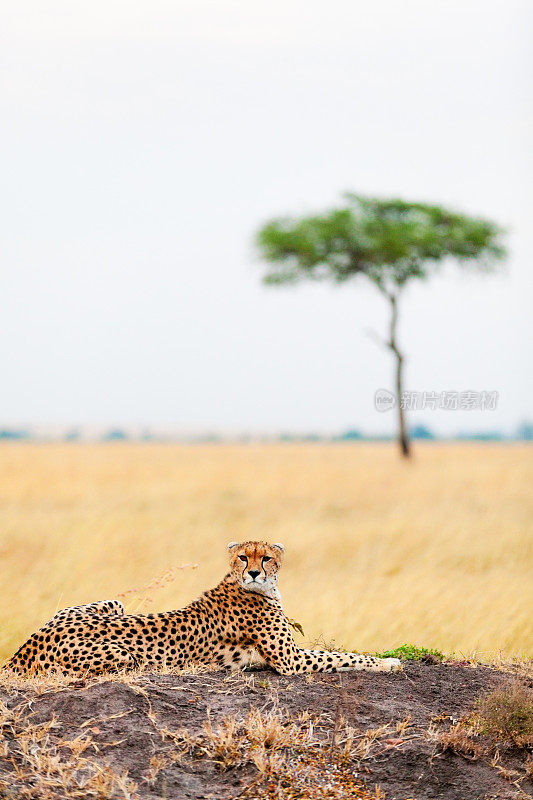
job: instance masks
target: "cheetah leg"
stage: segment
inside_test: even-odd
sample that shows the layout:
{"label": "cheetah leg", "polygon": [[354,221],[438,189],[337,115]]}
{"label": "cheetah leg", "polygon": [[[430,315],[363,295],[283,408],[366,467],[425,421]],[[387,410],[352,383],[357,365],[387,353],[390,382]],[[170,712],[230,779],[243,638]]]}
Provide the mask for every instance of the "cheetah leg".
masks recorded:
{"label": "cheetah leg", "polygon": [[217,661],[223,665],[233,670],[244,669],[259,669],[267,666],[267,662],[258,652],[253,646],[230,645],[226,645],[219,656]]}
{"label": "cheetah leg", "polygon": [[346,652],[301,649],[295,647],[290,654],[285,655],[277,664],[270,659],[271,666],[282,674],[289,674],[319,672],[336,672],[360,670],[378,672],[389,672],[398,671],[402,669],[400,660],[395,658],[380,659],[375,657]]}
{"label": "cheetah leg", "polygon": [[399,659],[382,659],[354,653],[334,651],[312,650],[297,647],[294,641],[290,627],[284,615],[281,613],[269,620],[264,629],[260,630],[249,630],[248,635],[261,655],[273,669],[282,674],[286,675],[316,672],[332,672],[352,670],[365,670],[390,672],[402,669]]}
{"label": "cheetah leg", "polygon": [[269,666],[265,660],[254,647],[249,649],[244,649],[242,655],[241,661],[238,668],[250,670],[258,670]]}
{"label": "cheetah leg", "polygon": [[88,674],[94,675],[138,669],[141,665],[127,649],[114,643],[103,642],[97,646],[93,645],[93,640],[88,640],[84,643],[78,639],[69,646],[67,640],[43,651],[37,648],[44,646],[39,642],[38,633],[32,636],[17,652],[5,666],[9,669],[20,674],[34,674],[45,671],[59,671],[64,673],[77,675]]}
{"label": "cheetah leg", "polygon": [[302,654],[298,660],[301,664],[303,659],[306,669],[303,671],[355,671],[360,670],[378,672],[391,672],[401,670],[401,663],[399,659],[393,658],[381,658],[353,653],[336,651],[326,651],[302,649],[298,652]]}
{"label": "cheetah leg", "polygon": [[[58,632],[62,625],[67,626],[73,623],[94,620],[95,616],[106,615],[123,616],[125,607],[118,601],[102,601],[95,603],[70,607],[61,610],[27,640],[3,667],[24,674],[56,667],[69,671],[72,667],[68,665],[71,660],[68,648],[66,653],[62,652],[68,639],[60,645],[57,638]],[[55,637],[58,643],[52,646],[52,637]],[[129,668],[129,661],[124,668]],[[73,657],[77,657],[77,652]]]}
{"label": "cheetah leg", "polygon": [[259,653],[254,647],[248,653],[248,661],[243,664],[243,668],[252,669],[262,669],[269,666],[267,662]]}
{"label": "cheetah leg", "polygon": [[108,601],[100,601],[89,604],[69,607],[62,609],[53,616],[46,625],[57,622],[61,620],[80,618],[91,614],[106,615],[111,614],[120,616],[124,615],[124,606],[120,601],[110,600]]}
{"label": "cheetah leg", "polygon": [[55,663],[62,671],[69,673],[98,675],[108,673],[115,673],[128,670],[134,670],[140,668],[141,664],[127,649],[114,643],[103,642],[97,649],[91,648],[90,651],[83,652],[83,647],[78,644],[78,649],[82,649],[81,653],[73,653],[72,651],[56,656]]}

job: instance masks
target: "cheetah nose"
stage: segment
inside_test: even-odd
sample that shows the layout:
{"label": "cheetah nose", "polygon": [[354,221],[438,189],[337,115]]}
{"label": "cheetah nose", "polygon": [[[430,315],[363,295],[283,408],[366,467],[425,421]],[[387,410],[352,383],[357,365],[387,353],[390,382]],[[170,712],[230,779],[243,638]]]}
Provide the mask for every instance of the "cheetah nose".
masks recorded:
{"label": "cheetah nose", "polygon": [[249,570],[249,573],[248,573],[252,578],[254,581],[258,575],[260,571],[258,570]]}

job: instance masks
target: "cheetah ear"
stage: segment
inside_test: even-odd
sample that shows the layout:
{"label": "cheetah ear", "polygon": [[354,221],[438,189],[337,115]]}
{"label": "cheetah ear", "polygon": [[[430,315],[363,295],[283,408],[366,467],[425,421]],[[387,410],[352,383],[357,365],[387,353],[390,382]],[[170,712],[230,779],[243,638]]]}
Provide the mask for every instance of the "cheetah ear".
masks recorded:
{"label": "cheetah ear", "polygon": [[285,548],[283,544],[279,543],[275,543],[271,545],[273,546],[271,547],[279,549],[281,552],[285,552]]}
{"label": "cheetah ear", "polygon": [[237,542],[231,541],[233,542],[228,543],[227,548],[229,550],[231,550],[239,546],[239,543]]}

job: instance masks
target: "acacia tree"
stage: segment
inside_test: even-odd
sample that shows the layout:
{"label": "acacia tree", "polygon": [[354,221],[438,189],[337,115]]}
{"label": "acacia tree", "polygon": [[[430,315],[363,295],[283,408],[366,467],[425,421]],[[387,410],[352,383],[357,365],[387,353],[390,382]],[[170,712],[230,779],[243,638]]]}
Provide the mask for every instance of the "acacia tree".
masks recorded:
{"label": "acacia tree", "polygon": [[399,347],[397,335],[399,300],[402,290],[410,280],[427,278],[447,259],[453,259],[460,264],[488,271],[506,254],[501,239],[503,231],[493,222],[456,213],[438,206],[393,199],[380,199],[348,194],[344,206],[319,215],[271,220],[258,231],[256,240],[261,256],[270,265],[263,279],[265,283],[272,285],[292,284],[303,279],[326,280],[341,283],[363,276],[372,282],[390,305],[390,322],[388,336],[384,343],[395,358],[395,384],[398,414],[398,439],[403,457],[410,456],[410,445],[404,412],[400,399],[402,394],[404,357]]}

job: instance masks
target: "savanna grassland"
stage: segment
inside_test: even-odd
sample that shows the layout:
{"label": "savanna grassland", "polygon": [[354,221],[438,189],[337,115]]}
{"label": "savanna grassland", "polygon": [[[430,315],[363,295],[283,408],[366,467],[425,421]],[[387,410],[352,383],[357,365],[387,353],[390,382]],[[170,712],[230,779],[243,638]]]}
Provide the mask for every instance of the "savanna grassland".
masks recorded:
{"label": "savanna grassland", "polygon": [[526,445],[440,444],[417,445],[412,463],[401,463],[392,444],[319,445],[315,444],[229,445],[90,444],[16,444],[0,446],[0,660],[10,654],[32,632],[62,607],[116,596],[133,589],[123,598],[128,611],[156,611],[182,606],[221,578],[226,568],[226,542],[254,538],[284,542],[287,558],[279,581],[287,614],[301,622],[307,643],[322,637],[326,643],[364,651],[382,651],[408,641],[472,657],[533,656],[533,448]]}

